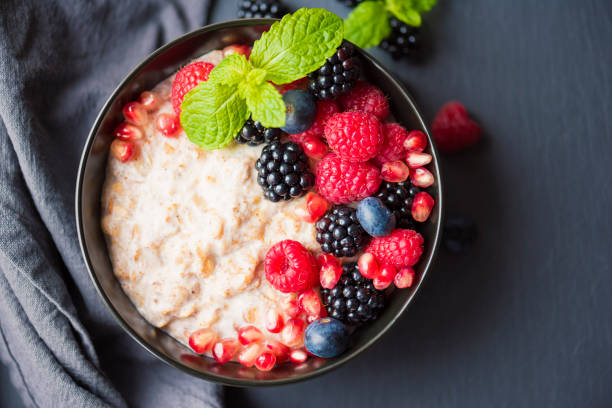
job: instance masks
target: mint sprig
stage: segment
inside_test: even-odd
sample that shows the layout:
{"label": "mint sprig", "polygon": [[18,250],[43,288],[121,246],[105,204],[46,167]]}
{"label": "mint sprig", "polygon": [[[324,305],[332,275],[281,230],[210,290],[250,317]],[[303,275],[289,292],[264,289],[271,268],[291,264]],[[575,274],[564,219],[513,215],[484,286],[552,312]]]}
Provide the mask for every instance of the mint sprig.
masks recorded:
{"label": "mint sprig", "polygon": [[392,15],[409,25],[417,27],[422,24],[422,20],[421,15],[429,10],[436,4],[437,0],[373,0],[363,2],[353,9],[345,21],[346,38],[350,41],[363,48],[373,47],[377,45],[391,33],[391,29],[389,19]]}
{"label": "mint sprig", "polygon": [[267,127],[284,127],[286,107],[281,96],[273,84],[282,85],[304,77],[324,64],[327,58],[334,54],[344,38],[344,24],[341,18],[323,9],[310,9],[302,8],[294,13],[284,16],[282,20],[277,22],[254,43],[249,61],[243,55],[233,54],[223,59],[211,72],[208,81],[199,84],[186,95],[182,104],[180,120],[189,140],[206,150],[218,149],[229,145],[249,117]]}

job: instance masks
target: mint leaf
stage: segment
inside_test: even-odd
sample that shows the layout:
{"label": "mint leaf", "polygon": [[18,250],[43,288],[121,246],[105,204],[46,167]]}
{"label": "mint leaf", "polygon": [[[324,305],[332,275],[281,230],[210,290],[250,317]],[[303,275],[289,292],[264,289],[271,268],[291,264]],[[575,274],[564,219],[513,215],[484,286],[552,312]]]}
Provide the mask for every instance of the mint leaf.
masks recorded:
{"label": "mint leaf", "polygon": [[244,55],[240,54],[231,54],[221,60],[221,61],[210,73],[208,82],[216,82],[222,84],[237,84],[244,80],[250,72],[252,68]]}
{"label": "mint leaf", "polygon": [[180,117],[180,121],[190,141],[206,150],[218,149],[226,146],[231,143],[245,122],[248,118],[247,104],[238,92],[238,84],[225,84],[211,80],[200,83],[187,94],[181,106],[182,110]]}
{"label": "mint leaf", "polygon": [[422,14],[430,10],[434,7],[437,2],[437,0],[412,0],[413,2],[413,8],[418,12]]}
{"label": "mint leaf", "polygon": [[345,35],[347,39],[360,47],[365,48],[376,46],[386,37],[391,34],[391,28],[389,22],[389,16],[384,4],[377,1],[365,1],[357,6],[349,15],[345,22]]}
{"label": "mint leaf", "polygon": [[261,38],[255,42],[249,60],[253,66],[268,71],[265,79],[280,85],[292,82],[315,70],[324,64],[326,59],[332,55],[340,45],[344,36],[343,21],[336,15],[323,9],[311,9],[301,8],[293,14],[285,15],[282,20],[273,24],[268,32],[263,33]]}
{"label": "mint leaf", "polygon": [[399,19],[409,25],[417,27],[422,24],[421,14],[430,10],[437,2],[437,0],[386,0],[386,6],[389,11]]}
{"label": "mint leaf", "polygon": [[271,83],[264,82],[258,85],[254,85],[246,86],[244,92],[248,109],[252,112],[252,120],[261,122],[264,127],[271,128],[277,128],[285,125],[286,113],[285,115],[286,107],[281,95]]}

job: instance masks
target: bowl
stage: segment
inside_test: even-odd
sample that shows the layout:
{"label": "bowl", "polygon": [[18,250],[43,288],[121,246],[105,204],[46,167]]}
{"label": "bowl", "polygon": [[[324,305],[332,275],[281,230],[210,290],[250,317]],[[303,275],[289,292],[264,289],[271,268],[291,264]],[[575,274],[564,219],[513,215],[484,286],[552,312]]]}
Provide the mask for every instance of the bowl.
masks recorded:
{"label": "bowl", "polygon": [[122,106],[170,75],[190,60],[207,52],[234,43],[252,43],[275,19],[241,19],[210,25],[186,34],[156,50],[130,72],[112,93],[95,120],[85,144],[80,163],[76,188],[76,217],[78,236],[84,260],[94,285],[106,306],[122,328],[144,348],[168,364],[187,373],[206,380],[236,386],[260,386],[285,384],[307,379],[329,372],[354,358],[382,337],[400,317],[413,301],[430,270],[437,253],[441,232],[443,203],[441,178],[437,154],[426,126],[414,102],[400,81],[364,50],[358,50],[363,60],[362,72],[390,98],[392,110],[396,120],[408,128],[423,130],[429,139],[428,152],[433,155],[431,169],[437,181],[431,188],[437,203],[428,221],[419,228],[425,239],[425,247],[421,260],[415,267],[417,279],[412,288],[394,291],[383,314],[378,319],[353,333],[348,351],[338,357],[329,359],[311,358],[299,365],[283,364],[268,372],[263,372],[234,363],[218,364],[212,359],[198,355],[144,319],[123,291],[113,272],[100,222],[101,196],[106,164],[114,127],[122,121]]}

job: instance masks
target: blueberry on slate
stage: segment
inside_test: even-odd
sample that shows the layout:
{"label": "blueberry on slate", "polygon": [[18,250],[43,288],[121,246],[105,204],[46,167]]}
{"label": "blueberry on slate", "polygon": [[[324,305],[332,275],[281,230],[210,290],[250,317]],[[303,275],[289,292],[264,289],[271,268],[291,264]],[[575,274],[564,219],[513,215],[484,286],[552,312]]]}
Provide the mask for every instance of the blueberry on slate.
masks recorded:
{"label": "blueberry on slate", "polygon": [[348,346],[349,334],[347,327],[341,322],[335,319],[327,317],[318,320],[310,324],[305,331],[304,340],[305,347],[310,353],[323,358],[329,358],[337,356],[343,353]]}
{"label": "blueberry on slate", "polygon": [[311,127],[315,120],[317,112],[317,106],[315,98],[307,91],[297,89],[288,91],[282,96],[286,106],[286,123],[282,130],[289,134],[296,134],[301,133],[307,130]]}
{"label": "blueberry on slate", "polygon": [[365,231],[369,234],[375,237],[383,237],[388,235],[395,229],[396,223],[396,217],[382,202],[379,198],[372,197],[368,197],[359,202],[357,209],[357,219]]}
{"label": "blueberry on slate", "polygon": [[444,226],[443,237],[443,241],[446,248],[450,251],[456,253],[462,252],[469,248],[477,238],[478,233],[476,225],[474,221],[471,217],[464,215],[454,215],[447,218]]}

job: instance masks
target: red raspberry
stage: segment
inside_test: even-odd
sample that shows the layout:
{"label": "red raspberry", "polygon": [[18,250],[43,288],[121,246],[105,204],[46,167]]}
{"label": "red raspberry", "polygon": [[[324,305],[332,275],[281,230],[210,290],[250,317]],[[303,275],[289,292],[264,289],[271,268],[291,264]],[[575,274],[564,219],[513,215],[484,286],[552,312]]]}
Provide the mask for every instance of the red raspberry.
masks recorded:
{"label": "red raspberry", "polygon": [[405,266],[412,266],[418,262],[423,250],[423,244],[424,240],[422,236],[414,230],[406,229],[396,229],[388,237],[374,238],[366,249],[366,252],[371,253],[381,265],[392,265],[398,268]]}
{"label": "red raspberry", "polygon": [[325,126],[329,119],[335,114],[339,112],[339,107],[334,101],[328,100],[319,100],[317,103],[317,113],[315,121],[311,127],[304,132],[292,135],[289,137],[294,141],[300,143],[307,137],[310,136],[320,137],[324,135]]}
{"label": "red raspberry", "polygon": [[374,165],[367,162],[351,162],[341,159],[336,153],[329,153],[320,161],[317,167],[316,185],[320,194],[329,201],[338,204],[347,203],[353,201],[358,201],[375,193],[380,185],[381,181],[380,170]]}
{"label": "red raspberry", "polygon": [[283,293],[300,292],[310,289],[319,282],[318,265],[314,256],[301,243],[291,240],[285,240],[277,243],[267,251],[264,262],[266,278],[270,284]]}
{"label": "red raspberry", "polygon": [[452,101],[444,105],[437,114],[432,125],[432,131],[436,145],[441,150],[447,153],[452,153],[475,144],[481,137],[481,127],[469,117],[464,106],[460,102]]}
{"label": "red raspberry", "polygon": [[297,89],[305,89],[308,82],[308,78],[306,77],[304,78],[298,79],[290,83],[277,86],[279,93],[283,94],[290,90]]}
{"label": "red raspberry", "polygon": [[177,117],[180,117],[181,109],[180,107],[186,94],[202,81],[207,81],[210,73],[214,67],[213,64],[206,62],[194,62],[181,69],[177,74],[172,85],[172,105]]}
{"label": "red raspberry", "polygon": [[382,126],[384,138],[384,143],[378,155],[374,158],[374,162],[379,165],[381,165],[387,162],[403,159],[405,155],[405,150],[404,143],[408,136],[408,131],[402,126],[397,123],[384,123]]}
{"label": "red raspberry", "polygon": [[381,90],[374,86],[365,82],[358,81],[353,89],[346,94],[340,97],[340,101],[341,105],[345,111],[363,111],[374,115],[381,121],[385,119],[389,114],[389,104],[387,99]]}
{"label": "red raspberry", "polygon": [[382,126],[376,117],[367,113],[354,111],[335,114],[328,120],[325,129],[325,136],[331,149],[335,151],[339,156],[348,161],[361,162],[369,160],[379,152],[384,140],[382,130]]}

